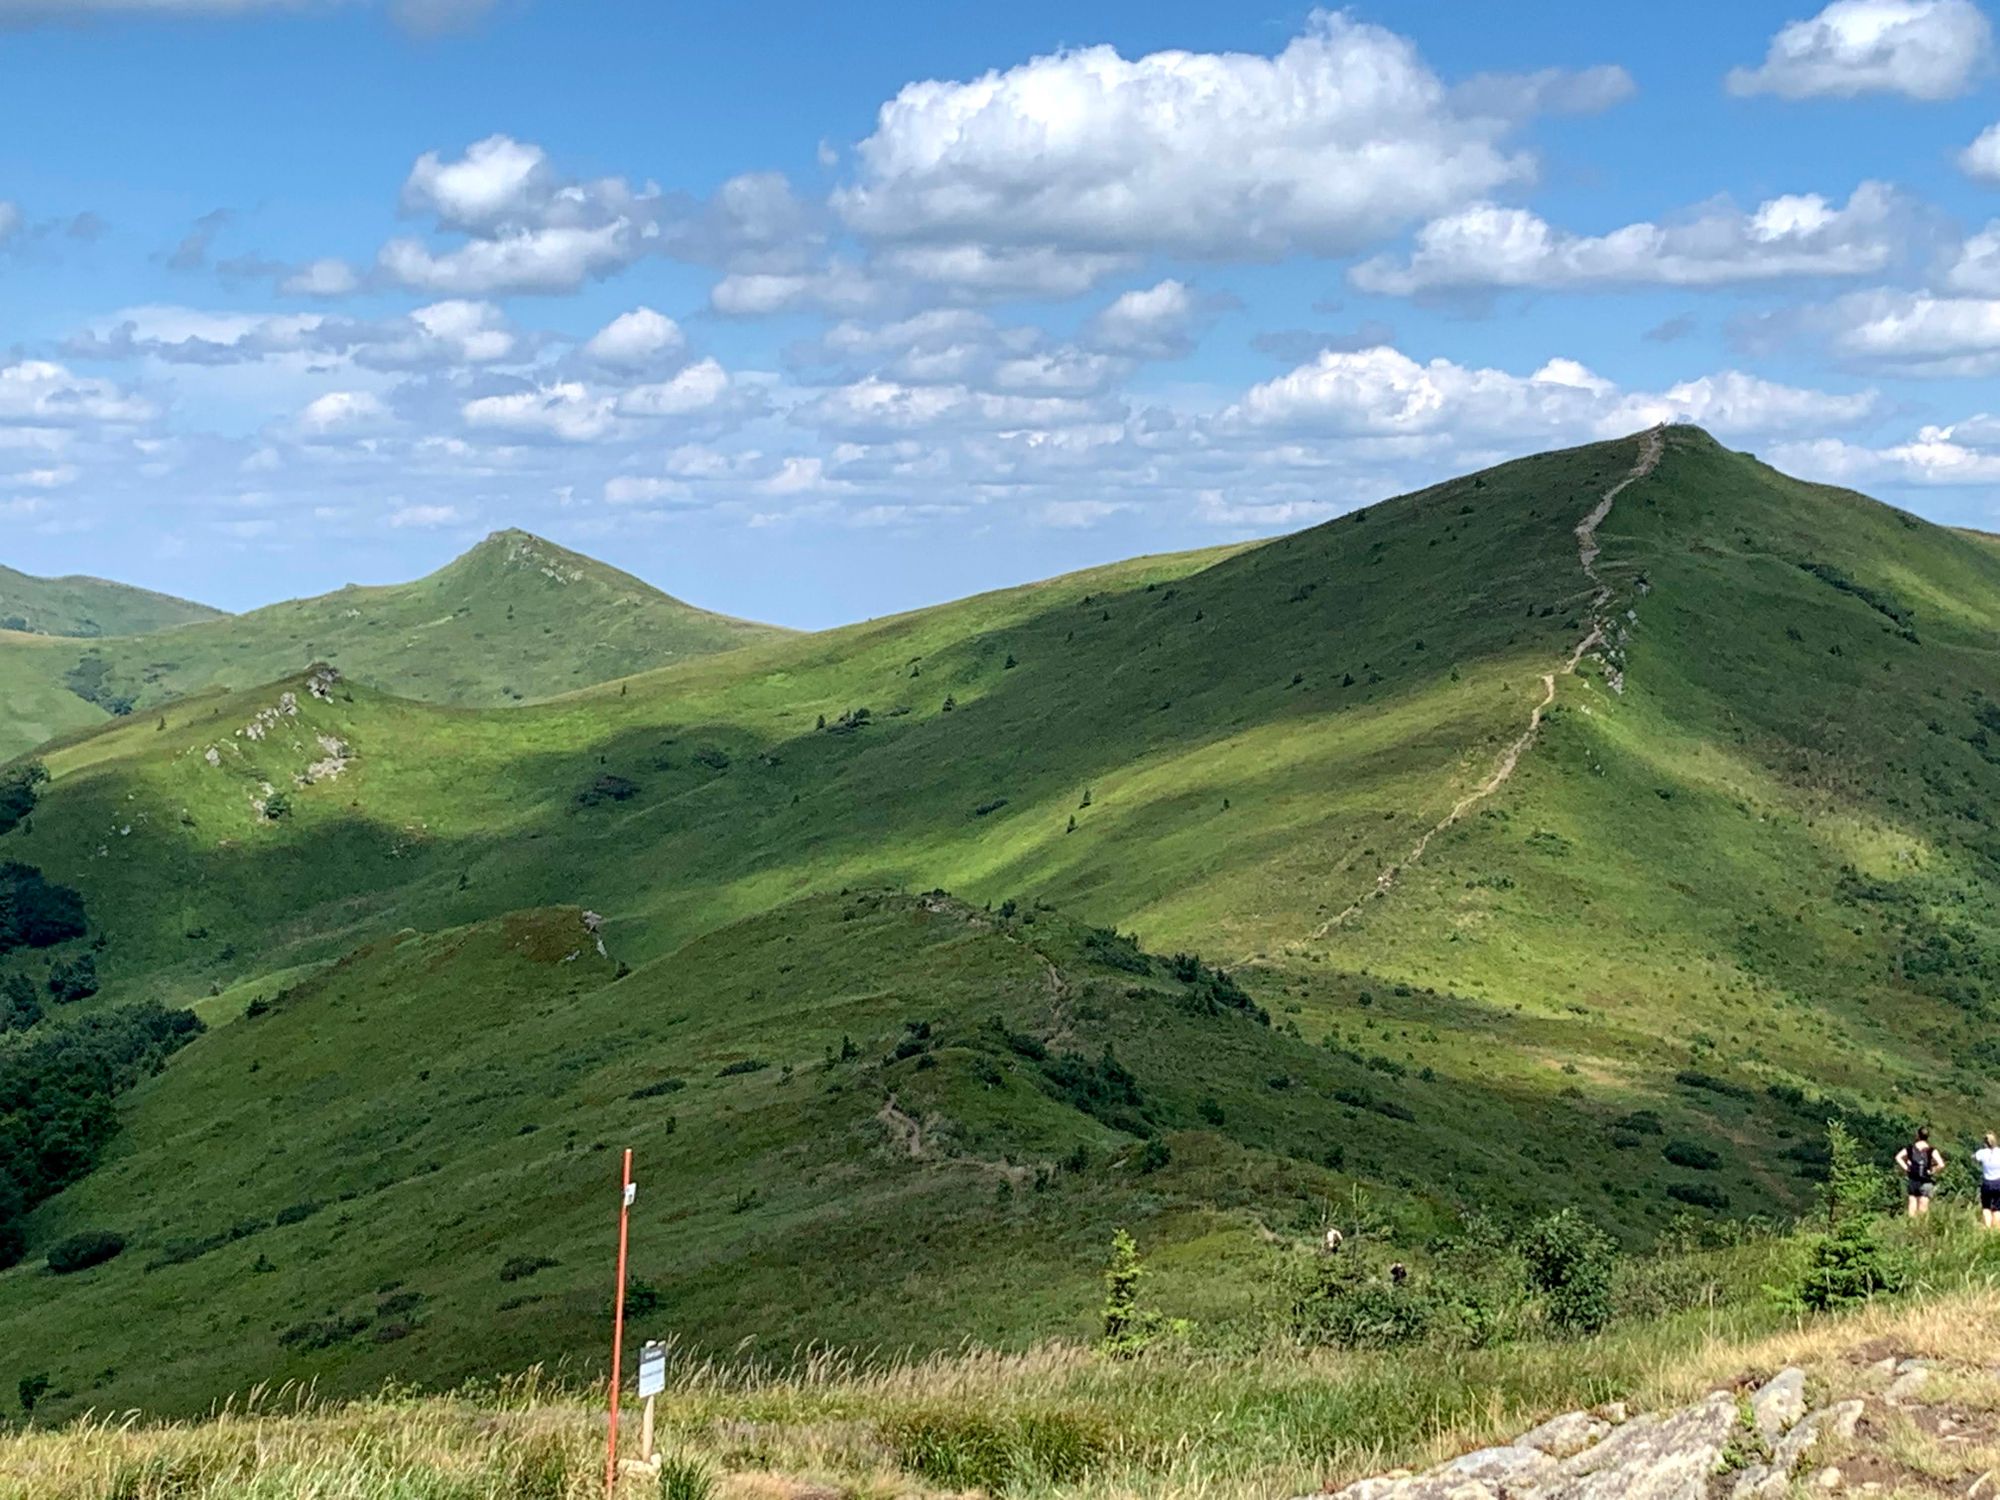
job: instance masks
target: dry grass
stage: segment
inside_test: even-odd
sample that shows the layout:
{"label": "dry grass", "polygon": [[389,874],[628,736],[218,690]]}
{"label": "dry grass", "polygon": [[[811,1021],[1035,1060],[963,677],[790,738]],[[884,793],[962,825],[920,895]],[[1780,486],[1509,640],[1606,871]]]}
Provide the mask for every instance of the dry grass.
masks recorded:
{"label": "dry grass", "polygon": [[[1064,1345],[1007,1355],[973,1351],[872,1371],[845,1357],[812,1353],[771,1374],[711,1362],[680,1365],[661,1405],[661,1446],[712,1468],[721,1500],[820,1500],[828,1495],[887,1498],[974,1490],[1074,1500],[1169,1496],[1179,1500],[1271,1500],[1396,1464],[1422,1465],[1509,1436],[1559,1409],[1616,1396],[1646,1408],[1673,1404],[1798,1363],[1810,1369],[1816,1401],[1880,1391],[1885,1377],[1871,1366],[1887,1352],[1939,1361],[1928,1395],[1962,1433],[1947,1445],[1929,1420],[1875,1407],[1855,1456],[1832,1446],[1815,1461],[1875,1464],[1892,1487],[1953,1479],[2000,1462],[2000,1382],[1985,1367],[2000,1336],[2000,1291],[1980,1281],[1959,1289],[1769,1332],[1747,1329],[1721,1314],[1696,1314],[1578,1344],[1525,1343],[1490,1351],[1199,1357],[1181,1353],[1116,1364]],[[388,1393],[364,1403],[326,1404],[296,1390],[260,1395],[191,1425],[99,1417],[0,1437],[0,1496],[7,1500],[569,1500],[601,1493],[603,1418],[592,1395],[533,1375],[445,1398]],[[628,1477],[619,1500],[661,1492],[657,1485]]]}

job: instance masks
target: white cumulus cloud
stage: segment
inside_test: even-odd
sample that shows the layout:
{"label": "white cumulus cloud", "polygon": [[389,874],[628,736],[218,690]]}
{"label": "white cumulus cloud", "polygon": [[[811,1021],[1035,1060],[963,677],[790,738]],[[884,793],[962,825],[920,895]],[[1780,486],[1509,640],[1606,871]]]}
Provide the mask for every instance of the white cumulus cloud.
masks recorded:
{"label": "white cumulus cloud", "polygon": [[38,427],[65,427],[91,423],[124,424],[148,422],[159,413],[155,405],[146,398],[102,379],[76,375],[63,365],[48,361],[28,360],[0,367],[0,426],[16,423]]}
{"label": "white cumulus cloud", "polygon": [[1877,410],[1880,400],[1874,391],[1841,394],[1789,386],[1732,370],[1673,385],[1658,394],[1634,393],[1623,398],[1605,425],[1611,431],[1660,422],[1686,421],[1732,433],[1798,432],[1848,425],[1865,420]]}
{"label": "white cumulus cloud", "polygon": [[414,213],[431,212],[447,227],[470,231],[491,230],[531,212],[538,214],[555,186],[555,177],[543,148],[498,134],[473,143],[458,160],[447,160],[435,151],[423,153],[415,162],[404,184],[402,199],[405,209]]}
{"label": "white cumulus cloud", "polygon": [[706,418],[755,406],[716,360],[705,357],[664,380],[621,388],[578,380],[557,380],[467,400],[459,409],[467,427],[573,443],[591,443],[635,435],[638,430],[632,419]]}
{"label": "white cumulus cloud", "polygon": [[1943,276],[1944,286],[1953,291],[1981,295],[2000,296],[2000,220],[1994,220],[1962,242]]}
{"label": "white cumulus cloud", "polygon": [[796,421],[840,436],[885,436],[956,429],[1010,432],[1056,428],[1104,420],[1115,413],[1104,405],[1073,396],[1016,394],[976,390],[960,385],[911,386],[873,375],[829,390],[794,412]]}
{"label": "white cumulus cloud", "polygon": [[[881,108],[875,131],[856,149],[857,179],[836,193],[834,205],[852,229],[872,238],[940,246],[1047,247],[1114,255],[1159,251],[1205,257],[1274,258],[1293,253],[1343,254],[1416,220],[1531,176],[1533,161],[1504,140],[1513,122],[1460,104],[1404,37],[1335,12],[1319,12],[1279,54],[1163,52],[1128,60],[1106,45],[1058,53],[964,82],[912,82]],[[1554,90],[1547,81],[1525,95],[1530,106]]]}
{"label": "white cumulus cloud", "polygon": [[566,292],[632,264],[658,240],[661,199],[656,188],[636,189],[622,179],[570,180],[555,171],[542,148],[501,134],[474,143],[455,160],[430,151],[417,159],[403,187],[404,210],[434,216],[440,230],[465,235],[464,243],[440,250],[415,237],[394,238],[379,251],[378,267],[390,279],[428,292],[464,296]]}
{"label": "white cumulus cloud", "polygon": [[406,286],[426,292],[476,296],[516,293],[556,293],[573,291],[587,281],[623,268],[637,258],[636,236],[628,222],[620,221],[593,227],[564,226],[506,231],[492,238],[480,238],[448,251],[437,251],[408,236],[392,240],[382,248],[377,261],[383,271]]}
{"label": "white cumulus cloud", "polygon": [[381,399],[373,393],[364,391],[333,391],[315,398],[301,410],[295,424],[300,434],[310,439],[373,429],[388,421],[389,413]]}
{"label": "white cumulus cloud", "polygon": [[1805,321],[1825,334],[1836,352],[1848,358],[1897,368],[1912,374],[1974,375],[2000,368],[2000,298],[1944,295],[1884,289],[1845,297],[1807,314]]}
{"label": "white cumulus cloud", "polygon": [[1187,352],[1192,346],[1192,334],[1204,311],[1195,293],[1180,280],[1168,278],[1149,288],[1127,290],[1092,318],[1085,333],[1095,347],[1142,358],[1170,358]]}
{"label": "white cumulus cloud", "polygon": [[516,339],[499,307],[487,302],[458,299],[450,299],[413,310],[408,316],[424,343],[435,345],[465,363],[478,364],[502,360],[514,351]]}
{"label": "white cumulus cloud", "polygon": [[1892,261],[1898,248],[1899,198],[1887,184],[1865,181],[1839,206],[1816,194],[1775,196],[1748,213],[1724,201],[1708,203],[1676,223],[1634,223],[1597,237],[1558,230],[1529,210],[1480,203],[1424,225],[1407,260],[1381,256],[1354,267],[1349,278],[1364,291],[1400,295],[1450,289],[1650,284],[1697,287],[1801,276],[1846,276],[1878,272]]}
{"label": "white cumulus cloud", "polygon": [[680,371],[665,381],[634,386],[618,395],[616,406],[620,414],[644,417],[670,417],[691,415],[713,409],[731,393],[732,383],[725,369],[714,358],[706,358]]}
{"label": "white cumulus cloud", "polygon": [[291,271],[280,284],[280,289],[287,294],[329,298],[345,296],[357,290],[360,283],[356,272],[348,263],[337,258],[321,258],[310,262]]}
{"label": "white cumulus cloud", "polygon": [[462,416],[468,426],[505,433],[583,443],[599,440],[612,430],[615,421],[614,398],[596,393],[581,382],[558,382],[528,390],[476,398],[463,404]]}
{"label": "white cumulus cloud", "polygon": [[1788,23],[1774,37],[1760,67],[1732,69],[1725,82],[1736,95],[1773,94],[1786,100],[1891,93],[1929,102],[1955,97],[1970,89],[1990,62],[1993,28],[1973,0],[1835,0],[1812,18]]}
{"label": "white cumulus cloud", "polygon": [[1220,418],[1224,429],[1380,437],[1508,438],[1524,450],[1564,436],[1611,436],[1661,421],[1687,419],[1733,431],[1793,430],[1859,420],[1875,408],[1874,394],[1839,395],[1788,387],[1734,371],[1686,382],[1657,393],[1627,392],[1573,360],[1555,358],[1525,377],[1495,368],[1473,368],[1440,358],[1423,363],[1386,346],[1351,352],[1326,351],[1306,365],[1254,387]]}
{"label": "white cumulus cloud", "polygon": [[125,309],[106,317],[67,341],[72,354],[95,359],[149,358],[187,367],[280,361],[306,372],[347,361],[376,370],[406,370],[495,363],[515,352],[519,340],[496,304],[477,300],[447,299],[418,308],[400,318],[372,321],[318,314],[245,314],[156,304]]}
{"label": "white cumulus cloud", "polygon": [[1065,246],[1003,246],[965,243],[944,245],[903,245],[883,251],[878,258],[880,273],[892,279],[912,278],[976,300],[1023,297],[1061,299],[1087,292],[1105,277],[1136,265],[1136,257],[1125,253],[1092,252]]}
{"label": "white cumulus cloud", "polygon": [[1958,163],[1966,174],[1978,180],[2000,184],[2000,122],[1984,131],[1958,155]]}
{"label": "white cumulus cloud", "polygon": [[649,307],[641,306],[618,316],[597,332],[584,346],[585,355],[603,364],[622,367],[642,367],[679,350],[683,343],[682,331],[674,320]]}
{"label": "white cumulus cloud", "polygon": [[2000,417],[1983,413],[1956,423],[1925,425],[1908,441],[1873,447],[1828,437],[1774,447],[1770,456],[1779,466],[1806,477],[1843,485],[1898,484],[1933,486],[2000,484]]}
{"label": "white cumulus cloud", "polygon": [[710,301],[715,311],[731,317],[760,317],[802,309],[816,309],[842,314],[863,312],[874,308],[884,300],[884,288],[866,272],[846,262],[833,261],[822,267],[803,271],[734,271],[723,276],[711,290]]}

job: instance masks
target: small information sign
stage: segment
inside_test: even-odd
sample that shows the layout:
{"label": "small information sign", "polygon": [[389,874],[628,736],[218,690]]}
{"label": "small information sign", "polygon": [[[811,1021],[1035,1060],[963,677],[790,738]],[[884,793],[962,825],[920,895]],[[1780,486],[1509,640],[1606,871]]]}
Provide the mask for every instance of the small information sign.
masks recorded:
{"label": "small information sign", "polygon": [[656,1342],[649,1342],[643,1347],[640,1357],[638,1377],[638,1395],[642,1398],[649,1398],[664,1392],[666,1381],[666,1351],[663,1345]]}

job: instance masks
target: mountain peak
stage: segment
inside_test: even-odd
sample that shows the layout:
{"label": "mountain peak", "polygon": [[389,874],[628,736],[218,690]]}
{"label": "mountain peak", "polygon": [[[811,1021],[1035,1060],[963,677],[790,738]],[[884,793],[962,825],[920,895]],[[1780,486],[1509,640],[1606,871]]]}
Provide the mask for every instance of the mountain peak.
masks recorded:
{"label": "mountain peak", "polygon": [[[587,555],[562,546],[540,535],[518,527],[510,527],[493,531],[446,567],[478,559],[493,558],[503,563],[560,560],[569,568],[603,572],[607,576],[628,577]],[[645,587],[639,580],[632,579],[633,584]]]}

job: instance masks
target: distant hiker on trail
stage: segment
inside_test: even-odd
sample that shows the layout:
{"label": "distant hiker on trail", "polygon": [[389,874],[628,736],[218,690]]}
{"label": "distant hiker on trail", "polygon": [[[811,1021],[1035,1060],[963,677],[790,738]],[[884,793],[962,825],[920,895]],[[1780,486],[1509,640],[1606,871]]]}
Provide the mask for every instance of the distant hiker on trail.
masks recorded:
{"label": "distant hiker on trail", "polygon": [[1985,1134],[1983,1147],[1974,1153],[1981,1175],[1980,1202],[1982,1222],[1987,1229],[2000,1228],[2000,1138],[1990,1131]]}
{"label": "distant hiker on trail", "polygon": [[1907,1176],[1907,1216],[1918,1217],[1928,1213],[1937,1175],[1944,1162],[1943,1153],[1930,1143],[1928,1126],[1918,1128],[1913,1142],[1897,1153],[1896,1164]]}

